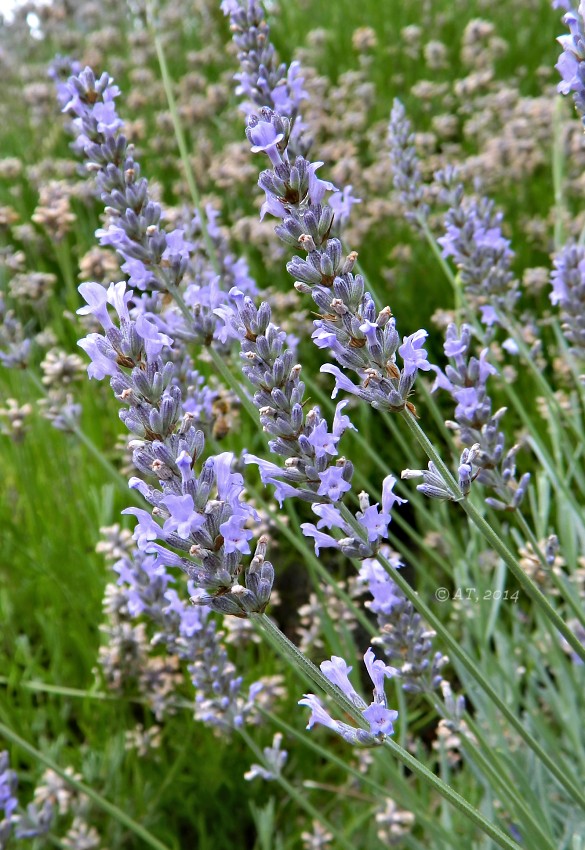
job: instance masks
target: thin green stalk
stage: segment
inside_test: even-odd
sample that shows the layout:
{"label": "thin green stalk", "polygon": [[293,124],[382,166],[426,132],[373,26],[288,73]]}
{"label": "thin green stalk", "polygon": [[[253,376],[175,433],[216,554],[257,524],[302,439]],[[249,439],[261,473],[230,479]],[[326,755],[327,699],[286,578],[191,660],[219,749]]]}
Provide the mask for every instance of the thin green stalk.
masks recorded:
{"label": "thin green stalk", "polygon": [[78,304],[79,297],[71,261],[71,256],[69,247],[65,242],[54,241],[53,245],[57,262],[66,286],[66,301],[71,310],[75,310]]}
{"label": "thin green stalk", "polygon": [[491,786],[507,804],[510,800],[538,838],[539,844],[548,850],[557,850],[551,842],[551,838],[543,830],[525,801],[517,794],[515,782],[508,774],[494,747],[488,744],[478,726],[469,717],[466,720],[472,733],[481,741],[483,746],[490,754],[489,760],[478,747],[469,746],[469,739],[463,734],[461,738],[464,752],[468,760],[475,761],[479,768],[489,780]]}
{"label": "thin green stalk", "polygon": [[147,845],[155,850],[170,850],[167,845],[163,844],[144,827],[134,820],[121,809],[107,800],[89,786],[74,777],[63,769],[54,761],[35,748],[4,724],[0,722],[0,735],[21,749],[33,758],[53,771],[78,792],[85,795],[96,805],[130,830]]}
{"label": "thin green stalk", "polygon": [[[566,640],[579,657],[585,662],[585,648],[544,596],[520,566],[512,553],[470,501],[462,498],[458,503],[468,516],[494,551],[498,553],[525,592]],[[402,418],[407,424],[414,437],[424,450],[428,458],[433,461],[446,484],[455,494],[458,490],[457,483],[414,417],[409,411],[405,410],[402,414]]]}
{"label": "thin green stalk", "polygon": [[[346,850],[354,850],[354,845],[339,830],[290,783],[281,775],[276,775],[274,779],[300,808],[302,808],[310,817],[315,819],[323,825],[327,831],[332,834],[336,842],[336,846],[342,847]],[[242,738],[253,752],[255,756],[266,769],[270,767],[266,762],[263,752],[255,743],[244,727],[242,727],[237,730]]]}
{"label": "thin green stalk", "polygon": [[[300,731],[278,716],[259,707],[259,711],[271,722],[289,735],[293,737],[305,747],[313,751],[323,759],[337,766],[379,795],[381,800],[388,797],[390,789],[371,778],[368,772],[362,772],[357,768],[342,759],[333,752],[331,748],[325,748],[316,743],[313,737]],[[400,774],[394,773],[391,777],[391,791],[393,799],[401,806],[411,811],[415,811],[417,800],[414,790]],[[415,813],[418,822],[430,833],[434,833],[437,838],[450,845],[453,838],[446,832],[434,818],[427,817],[425,813],[417,809]]]}
{"label": "thin green stalk", "polygon": [[80,698],[89,698],[104,701],[128,701],[144,703],[145,700],[122,697],[118,695],[67,687],[33,680],[13,682],[9,677],[0,676],[0,685],[4,685],[11,688],[16,685],[28,690],[43,692],[55,694],[60,696]]}
{"label": "thin green stalk", "polygon": [[[309,678],[330,696],[343,712],[347,713],[363,730],[368,728],[361,713],[351,701],[323,675],[319,669],[308,659],[295,646],[265,614],[253,614],[249,615],[265,632],[270,641],[293,668]],[[507,850],[520,850],[519,845],[511,839],[496,826],[492,824],[460,795],[432,773],[429,769],[392,740],[385,738],[384,745],[418,777],[429,785],[486,834],[499,846]]]}
{"label": "thin green stalk", "polygon": [[143,505],[143,501],[137,491],[129,489],[128,482],[115,467],[103,454],[86,434],[76,425],[72,423],[71,429],[77,438],[92,455],[124,493],[126,497]]}
{"label": "thin green stalk", "polygon": [[208,230],[206,216],[202,206],[199,192],[191,164],[182,124],[173,93],[173,82],[170,75],[162,43],[157,31],[151,2],[147,2],[147,21],[157,55],[163,84],[176,139],[188,186],[194,206],[197,211],[200,226],[208,257],[216,273],[220,274],[220,267],[216,250]]}
{"label": "thin green stalk", "polygon": [[417,221],[436,259],[445,275],[452,287],[454,295],[454,304],[456,312],[459,313],[462,307],[462,296],[460,283],[457,276],[453,272],[450,266],[445,259],[438,244],[425,219],[419,216]]}
{"label": "thin green stalk", "polygon": [[[401,574],[400,570],[396,570],[382,554],[378,552],[377,559],[387,573],[442,640],[452,656],[458,660],[524,741],[577,803],[585,809],[585,796],[576,782],[566,769],[561,769],[527,730],[522,722],[500,697],[478,668],[473,660],[434,614],[430,608],[413,589]],[[344,518],[353,525],[356,525],[355,520],[347,509],[342,506],[341,511]]]}
{"label": "thin green stalk", "polygon": [[514,321],[507,317],[500,316],[500,322],[505,329],[513,338],[523,359],[535,379],[540,390],[546,399],[551,411],[559,420],[565,422],[580,444],[583,439],[583,435],[567,411],[559,403],[550,385],[539,368],[522,337],[522,331]]}
{"label": "thin green stalk", "polygon": [[585,387],[581,379],[581,373],[577,366],[577,362],[575,356],[571,354],[570,348],[562,331],[559,321],[555,319],[552,323],[552,327],[555,335],[556,343],[563,355],[564,362],[569,366],[582,406],[585,407]]}

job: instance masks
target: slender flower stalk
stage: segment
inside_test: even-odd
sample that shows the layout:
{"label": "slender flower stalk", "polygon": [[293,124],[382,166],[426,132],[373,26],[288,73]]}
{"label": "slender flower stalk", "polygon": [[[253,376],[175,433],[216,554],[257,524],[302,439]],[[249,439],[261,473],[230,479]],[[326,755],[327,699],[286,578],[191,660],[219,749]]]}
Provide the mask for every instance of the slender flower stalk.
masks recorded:
{"label": "slender flower stalk", "polygon": [[[107,226],[96,231],[100,244],[114,248],[123,260],[122,269],[128,276],[129,285],[143,292],[169,292],[184,310],[167,309],[161,314],[161,301],[156,307],[143,298],[144,309],[152,312],[152,320],[178,341],[208,345],[217,344],[218,333],[226,342],[226,330],[222,329],[214,310],[226,301],[226,292],[221,285],[237,286],[244,292],[255,292],[255,285],[243,260],[237,261],[222,243],[221,233],[213,220],[205,222],[201,211],[183,225],[168,232],[163,227],[163,209],[151,198],[147,179],[141,176],[139,164],[135,161],[133,148],[122,133],[123,123],[115,108],[115,100],[121,92],[106,72],[98,80],[89,67],[67,82],[70,98],[63,111],[72,117],[72,129],[76,136],[73,148],[85,157],[87,172],[95,174],[97,191],[106,208],[109,218]],[[206,248],[206,242],[212,242],[214,256],[220,264],[217,272],[210,271],[208,264],[202,264],[197,254]],[[197,243],[199,234],[203,234],[202,244]]]}
{"label": "slender flower stalk", "polygon": [[38,762],[44,765],[56,774],[70,786],[90,800],[98,807],[132,832],[147,846],[157,850],[169,850],[168,846],[164,844],[143,826],[132,818],[119,807],[112,803],[68,771],[64,769],[43,753],[35,748],[4,724],[0,722],[0,736],[11,742]]}
{"label": "slender flower stalk", "polygon": [[[252,619],[267,635],[272,644],[303,678],[312,680],[329,695],[342,711],[356,722],[357,726],[367,733],[372,731],[370,725],[360,708],[349,695],[353,689],[345,683],[345,677],[339,679],[341,687],[337,686],[321,671],[300,653],[299,651],[266,615],[253,614]],[[462,797],[423,765],[386,735],[382,745],[389,748],[393,755],[409,768],[414,774],[429,784],[440,794],[505,850],[520,850],[520,846],[497,827],[491,823]],[[377,670],[375,674],[381,680],[386,675]],[[321,722],[330,726],[324,715]],[[343,659],[339,659],[338,665],[344,664]],[[342,672],[333,670],[332,677],[336,671],[340,676]]]}

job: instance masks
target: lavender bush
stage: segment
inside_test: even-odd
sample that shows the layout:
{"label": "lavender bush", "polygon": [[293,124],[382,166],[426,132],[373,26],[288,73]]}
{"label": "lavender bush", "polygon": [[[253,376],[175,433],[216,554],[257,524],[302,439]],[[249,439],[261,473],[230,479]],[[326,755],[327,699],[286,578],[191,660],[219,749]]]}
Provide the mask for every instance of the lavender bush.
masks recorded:
{"label": "lavender bush", "polygon": [[94,847],[230,847],[579,848],[585,837],[581,700],[585,663],[582,318],[583,8],[557,3],[568,31],[557,40],[560,13],[547,8],[528,56],[519,34],[528,35],[527,10],[515,4],[491,21],[437,1],[411,13],[339,7],[348,20],[290,4],[265,8],[256,0],[182,0],[178,3],[25,6],[0,28],[0,56],[5,72],[5,156],[0,160],[2,436],[6,473],[0,603],[7,626],[0,673],[0,733],[8,748],[0,754],[0,848],[34,839],[35,846]]}

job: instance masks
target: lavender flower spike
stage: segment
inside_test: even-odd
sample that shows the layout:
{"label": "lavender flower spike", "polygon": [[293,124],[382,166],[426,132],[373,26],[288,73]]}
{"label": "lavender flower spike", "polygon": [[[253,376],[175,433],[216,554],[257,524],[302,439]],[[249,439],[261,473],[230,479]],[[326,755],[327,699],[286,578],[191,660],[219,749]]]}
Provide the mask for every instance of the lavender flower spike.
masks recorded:
{"label": "lavender flower spike", "polygon": [[270,40],[270,31],[261,5],[255,0],[223,0],[221,7],[224,14],[229,15],[233,39],[239,50],[238,59],[243,70],[234,76],[239,84],[236,90],[236,95],[243,95],[245,99],[241,107],[248,115],[259,107],[267,107],[278,110],[282,114],[294,121],[299,112],[300,102],[308,96],[302,87],[303,79],[300,75],[300,66],[298,62],[292,62],[288,69],[284,63],[279,64],[276,58],[275,49]]}
{"label": "lavender flower spike", "polygon": [[[364,604],[376,615],[381,635],[373,639],[373,643],[382,648],[390,663],[396,665],[396,674],[401,680],[403,689],[409,693],[431,692],[439,686],[442,680],[441,668],[448,662],[447,657],[434,650],[432,642],[435,634],[424,622],[411,603],[377,560],[372,558],[363,561],[359,574],[360,585],[371,594],[372,600]],[[399,569],[403,563],[385,546],[386,556],[394,568]]]}
{"label": "lavender flower spike", "polygon": [[[339,365],[356,373],[361,383],[355,384],[336,366],[327,365],[321,370],[334,374],[336,381],[333,397],[340,388],[356,395],[376,408],[392,411],[399,411],[412,406],[408,400],[419,369],[429,369],[423,346],[426,333],[422,329],[404,340],[399,352],[400,340],[389,306],[378,312],[361,275],[352,273],[358,255],[353,251],[344,258],[341,242],[331,236],[334,214],[332,206],[325,204],[326,195],[336,189],[332,184],[317,177],[320,162],[311,162],[299,155],[292,162],[287,151],[291,123],[270,109],[261,109],[259,115],[250,118],[246,132],[254,150],[266,152],[273,169],[261,173],[258,183],[267,196],[262,210],[284,220],[276,229],[277,235],[288,244],[302,249],[307,257],[294,256],[286,269],[295,279],[295,289],[310,294],[319,308],[320,318],[314,322],[313,340],[318,347],[330,349]],[[404,367],[401,371],[396,363],[397,351],[404,360]]]}
{"label": "lavender flower spike", "polygon": [[[109,375],[116,398],[129,406],[120,413],[121,418],[134,436],[133,464],[146,476],[157,475],[159,487],[153,487],[140,478],[131,478],[130,486],[137,489],[154,508],[152,515],[141,509],[131,508],[124,512],[138,516],[134,537],[146,552],[156,554],[160,566],[179,566],[207,595],[202,601],[215,610],[245,618],[250,611],[263,611],[267,605],[274,576],[273,566],[265,560],[266,538],[259,538],[255,554],[245,572],[245,587],[239,584],[243,556],[250,553],[250,541],[254,534],[247,524],[260,521],[254,509],[242,501],[243,477],[232,471],[233,455],[228,452],[206,459],[198,476],[193,468],[205,449],[204,433],[195,428],[192,414],[182,412],[182,390],[173,382],[174,363],[163,355],[172,341],[140,312],[133,318],[133,292],[121,281],[105,290],[97,284],[82,284],[79,289],[88,304],[80,310],[95,316],[104,329],[104,335],[93,333],[79,343],[90,355],[92,362],[87,371],[99,380]],[[107,310],[112,305],[118,317],[117,324]]]}
{"label": "lavender flower spike", "polygon": [[306,151],[311,141],[301,138],[307,129],[300,115],[301,102],[309,97],[303,87],[303,79],[300,63],[294,60],[287,68],[286,63],[278,63],[274,47],[270,39],[270,31],[261,4],[255,0],[223,0],[221,7],[224,14],[229,15],[233,40],[239,50],[238,55],[241,71],[233,77],[239,82],[235,93],[244,98],[240,108],[248,115],[255,113],[262,107],[273,109],[291,121],[291,144],[299,154]]}
{"label": "lavender flower spike", "polygon": [[394,186],[399,193],[399,197],[406,211],[406,217],[415,222],[423,222],[428,218],[429,208],[424,201],[424,192],[417,154],[414,144],[414,136],[411,131],[411,126],[404,107],[400,100],[394,99],[388,131],[388,138],[393,175]]}
{"label": "lavender flower spike", "polygon": [[[457,403],[454,413],[455,421],[448,421],[447,426],[458,433],[461,441],[470,451],[461,456],[459,470],[460,487],[463,495],[475,479],[493,490],[496,497],[490,496],[485,501],[497,510],[515,510],[520,504],[526,492],[530,479],[529,472],[516,481],[515,455],[521,446],[515,445],[505,453],[505,436],[498,423],[506,411],[505,407],[492,413],[492,403],[487,390],[487,379],[497,371],[487,360],[488,349],[484,349],[478,357],[470,356],[471,344],[471,328],[463,323],[460,330],[453,323],[447,328],[444,350],[450,361],[444,372],[437,367],[433,367],[437,377],[432,391],[440,388],[448,391]],[[425,473],[425,482],[419,489],[436,484],[429,477],[433,471],[429,463],[429,473]],[[429,495],[439,498],[454,498],[450,496],[423,490]],[[405,477],[413,477],[412,471],[407,470]],[[473,472],[474,465],[478,472]]]}
{"label": "lavender flower spike", "polygon": [[435,180],[442,185],[444,198],[450,205],[445,218],[446,234],[437,240],[442,247],[444,257],[452,257],[457,267],[460,280],[468,299],[481,311],[483,323],[488,326],[499,322],[498,313],[511,314],[520,295],[518,283],[511,270],[511,263],[514,255],[508,241],[501,232],[502,214],[496,211],[492,200],[486,197],[466,197],[456,169],[448,168],[435,173]]}
{"label": "lavender flower spike", "polygon": [[319,700],[314,694],[305,694],[298,704],[311,708],[311,714],[307,728],[312,728],[315,723],[323,725],[335,732],[353,746],[370,747],[381,745],[385,739],[394,733],[393,723],[398,718],[398,711],[388,709],[384,688],[384,680],[397,674],[396,670],[375,659],[373,649],[369,648],[364,657],[365,666],[374,685],[373,700],[368,706],[351,685],[348,676],[352,668],[340,657],[332,656],[331,660],[322,662],[320,666],[323,673],[360,711],[370,730],[352,727],[348,724],[334,720],[328,713]]}

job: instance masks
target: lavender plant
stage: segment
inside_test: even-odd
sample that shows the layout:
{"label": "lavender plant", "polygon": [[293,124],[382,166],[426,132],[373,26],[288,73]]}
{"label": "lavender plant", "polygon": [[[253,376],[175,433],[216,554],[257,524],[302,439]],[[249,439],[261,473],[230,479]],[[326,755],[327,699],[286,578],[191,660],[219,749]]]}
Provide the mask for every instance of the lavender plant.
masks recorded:
{"label": "lavender plant", "polygon": [[[20,145],[0,161],[0,284],[2,291],[2,433],[6,432],[6,561],[16,565],[25,540],[29,566],[13,592],[0,565],[0,600],[12,662],[0,685],[19,697],[4,704],[0,734],[37,762],[50,743],[56,759],[67,758],[120,806],[94,795],[100,818],[74,804],[64,834],[36,840],[78,847],[134,842],[163,849],[178,835],[223,846],[248,843],[301,846],[459,848],[484,839],[494,846],[551,850],[580,841],[584,801],[575,765],[584,752],[579,710],[583,650],[582,501],[579,270],[581,125],[555,108],[555,157],[566,156],[567,180],[555,161],[555,265],[552,300],[563,327],[543,307],[550,204],[541,186],[550,151],[552,64],[536,36],[513,82],[500,74],[514,63],[513,7],[507,29],[455,6],[427,26],[408,25],[395,37],[390,70],[379,77],[388,34],[343,5],[344,31],[320,30],[321,10],[264,9],[254,0],[224,1],[236,49],[224,52],[225,29],[215,1],[147,4],[147,14],[105,0],[99,10],[57,2],[39,12],[40,43],[31,43],[25,11],[0,36],[6,98],[0,115],[19,129]],[[57,521],[32,520],[43,469],[66,481],[84,535],[59,546]],[[111,528],[99,550],[116,569],[105,598],[99,678],[89,688],[103,575],[91,549],[98,527],[130,504],[136,532]],[[72,770],[44,779],[32,811],[7,817],[13,843],[18,819],[37,829],[47,801],[55,812],[71,793],[93,793]],[[562,90],[578,94],[582,10],[568,9]],[[56,86],[83,169],[57,151],[59,131],[49,132]],[[271,160],[262,177],[262,220],[249,202],[255,166],[249,148]],[[56,587],[66,598],[67,646],[40,609],[54,610]],[[329,351],[335,360],[322,368],[350,398],[331,405],[315,372]],[[425,242],[455,289],[453,313],[427,259]],[[241,142],[230,91],[237,52],[237,95],[250,118]],[[10,730],[34,705],[36,749]],[[372,702],[362,696],[361,657],[370,643],[386,660],[363,656],[375,688]],[[82,595],[74,572],[54,567],[53,549],[84,563]],[[25,628],[14,629],[12,598],[24,597],[35,586]],[[443,299],[437,321],[447,330],[443,361],[427,315]],[[275,44],[290,46],[302,31],[304,44],[290,64],[279,62]],[[81,382],[82,361],[70,348],[77,336],[90,359],[91,383]],[[123,126],[113,80],[83,67],[109,68],[125,93]],[[47,83],[44,62],[29,64],[50,47],[61,51]],[[304,690],[310,724],[329,728],[307,736],[297,702]],[[401,339],[387,299],[403,323],[427,327]],[[34,136],[42,162],[33,165],[19,152]],[[279,294],[283,256],[297,288]],[[38,632],[52,636],[55,652],[37,657]],[[116,444],[115,403],[129,435]],[[274,677],[276,651],[291,667],[286,677]],[[296,304],[297,293],[311,295],[314,314]],[[75,641],[76,615],[92,638]],[[282,603],[265,612],[274,582]],[[186,803],[192,792],[198,796],[199,823]],[[88,241],[102,210],[97,250]],[[523,445],[522,475],[514,471],[518,446]],[[506,230],[489,194],[506,210]],[[1,771],[11,803],[11,773]],[[107,483],[91,471],[87,451]],[[258,798],[250,820],[247,797]]]}

